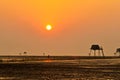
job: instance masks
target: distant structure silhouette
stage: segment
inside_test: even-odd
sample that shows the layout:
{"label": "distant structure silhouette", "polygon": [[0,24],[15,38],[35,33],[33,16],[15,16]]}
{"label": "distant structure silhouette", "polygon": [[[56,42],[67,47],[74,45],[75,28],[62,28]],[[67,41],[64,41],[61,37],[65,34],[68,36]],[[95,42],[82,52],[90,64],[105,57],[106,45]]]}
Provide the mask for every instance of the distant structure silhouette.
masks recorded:
{"label": "distant structure silhouette", "polygon": [[23,52],[23,54],[25,57],[28,53],[29,52]]}
{"label": "distant structure silhouette", "polygon": [[115,53],[114,54],[116,57],[117,53],[118,53],[120,57],[120,48],[117,48]]}
{"label": "distant structure silhouette", "polygon": [[28,52],[24,52],[22,53],[26,55],[27,53]]}
{"label": "distant structure silhouette", "polygon": [[[104,56],[104,53],[103,48],[98,45],[92,45],[90,49],[90,51],[89,55],[90,57],[92,53],[94,50],[94,56],[96,56],[96,53],[98,53],[98,56],[102,56],[99,54],[103,54],[101,55]],[[96,51],[97,51],[97,52],[96,52]]]}

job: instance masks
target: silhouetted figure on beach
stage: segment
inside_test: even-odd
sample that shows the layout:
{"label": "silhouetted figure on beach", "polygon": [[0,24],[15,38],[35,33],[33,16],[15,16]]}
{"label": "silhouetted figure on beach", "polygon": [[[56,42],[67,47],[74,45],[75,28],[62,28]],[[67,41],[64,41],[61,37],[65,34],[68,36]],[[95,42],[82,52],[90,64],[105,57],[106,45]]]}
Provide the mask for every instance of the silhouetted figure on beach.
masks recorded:
{"label": "silhouetted figure on beach", "polygon": [[117,48],[115,53],[114,54],[116,57],[117,53],[118,53],[120,57],[120,48]]}
{"label": "silhouetted figure on beach", "polygon": [[94,52],[94,56],[96,56],[96,51],[98,51],[98,56],[100,56],[101,52],[103,57],[104,55],[104,53],[103,48],[98,45],[92,45],[90,49],[90,51],[89,55],[90,57],[93,50]]}
{"label": "silhouetted figure on beach", "polygon": [[50,55],[48,55],[48,58],[50,58]]}

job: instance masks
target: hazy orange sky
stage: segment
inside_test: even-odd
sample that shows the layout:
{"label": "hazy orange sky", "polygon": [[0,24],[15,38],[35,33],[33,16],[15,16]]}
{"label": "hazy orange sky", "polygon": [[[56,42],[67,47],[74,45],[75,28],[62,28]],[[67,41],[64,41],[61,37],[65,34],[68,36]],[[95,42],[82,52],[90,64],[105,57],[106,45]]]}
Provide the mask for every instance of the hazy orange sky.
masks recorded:
{"label": "hazy orange sky", "polygon": [[[120,36],[119,38],[120,30],[120,0],[0,0],[0,54],[8,55],[21,53],[25,51],[26,51],[32,55],[41,55],[45,52],[46,54],[55,55],[88,55],[90,46],[93,44],[98,44],[102,45],[106,54],[104,55],[113,55],[113,52],[114,54],[116,48],[120,47]],[[53,30],[49,31],[46,30],[45,27],[47,24],[51,24],[53,26]]]}

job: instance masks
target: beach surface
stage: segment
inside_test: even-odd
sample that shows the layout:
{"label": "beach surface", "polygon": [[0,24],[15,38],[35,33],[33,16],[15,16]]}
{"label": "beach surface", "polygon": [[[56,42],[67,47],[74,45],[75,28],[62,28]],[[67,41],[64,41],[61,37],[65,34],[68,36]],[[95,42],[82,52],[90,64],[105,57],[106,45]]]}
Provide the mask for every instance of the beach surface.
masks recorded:
{"label": "beach surface", "polygon": [[71,56],[71,57],[54,57],[49,58],[45,57],[0,57],[1,60],[0,65],[0,80],[120,80],[120,58],[93,58],[95,57],[89,58],[81,58]]}

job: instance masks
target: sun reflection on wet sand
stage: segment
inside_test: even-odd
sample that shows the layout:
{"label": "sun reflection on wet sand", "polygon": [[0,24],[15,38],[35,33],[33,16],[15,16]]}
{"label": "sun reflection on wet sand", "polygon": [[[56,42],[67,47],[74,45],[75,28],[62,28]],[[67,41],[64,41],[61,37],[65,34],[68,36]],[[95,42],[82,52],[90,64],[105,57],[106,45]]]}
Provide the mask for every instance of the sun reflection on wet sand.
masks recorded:
{"label": "sun reflection on wet sand", "polygon": [[53,60],[49,59],[47,59],[42,62],[53,62]]}

